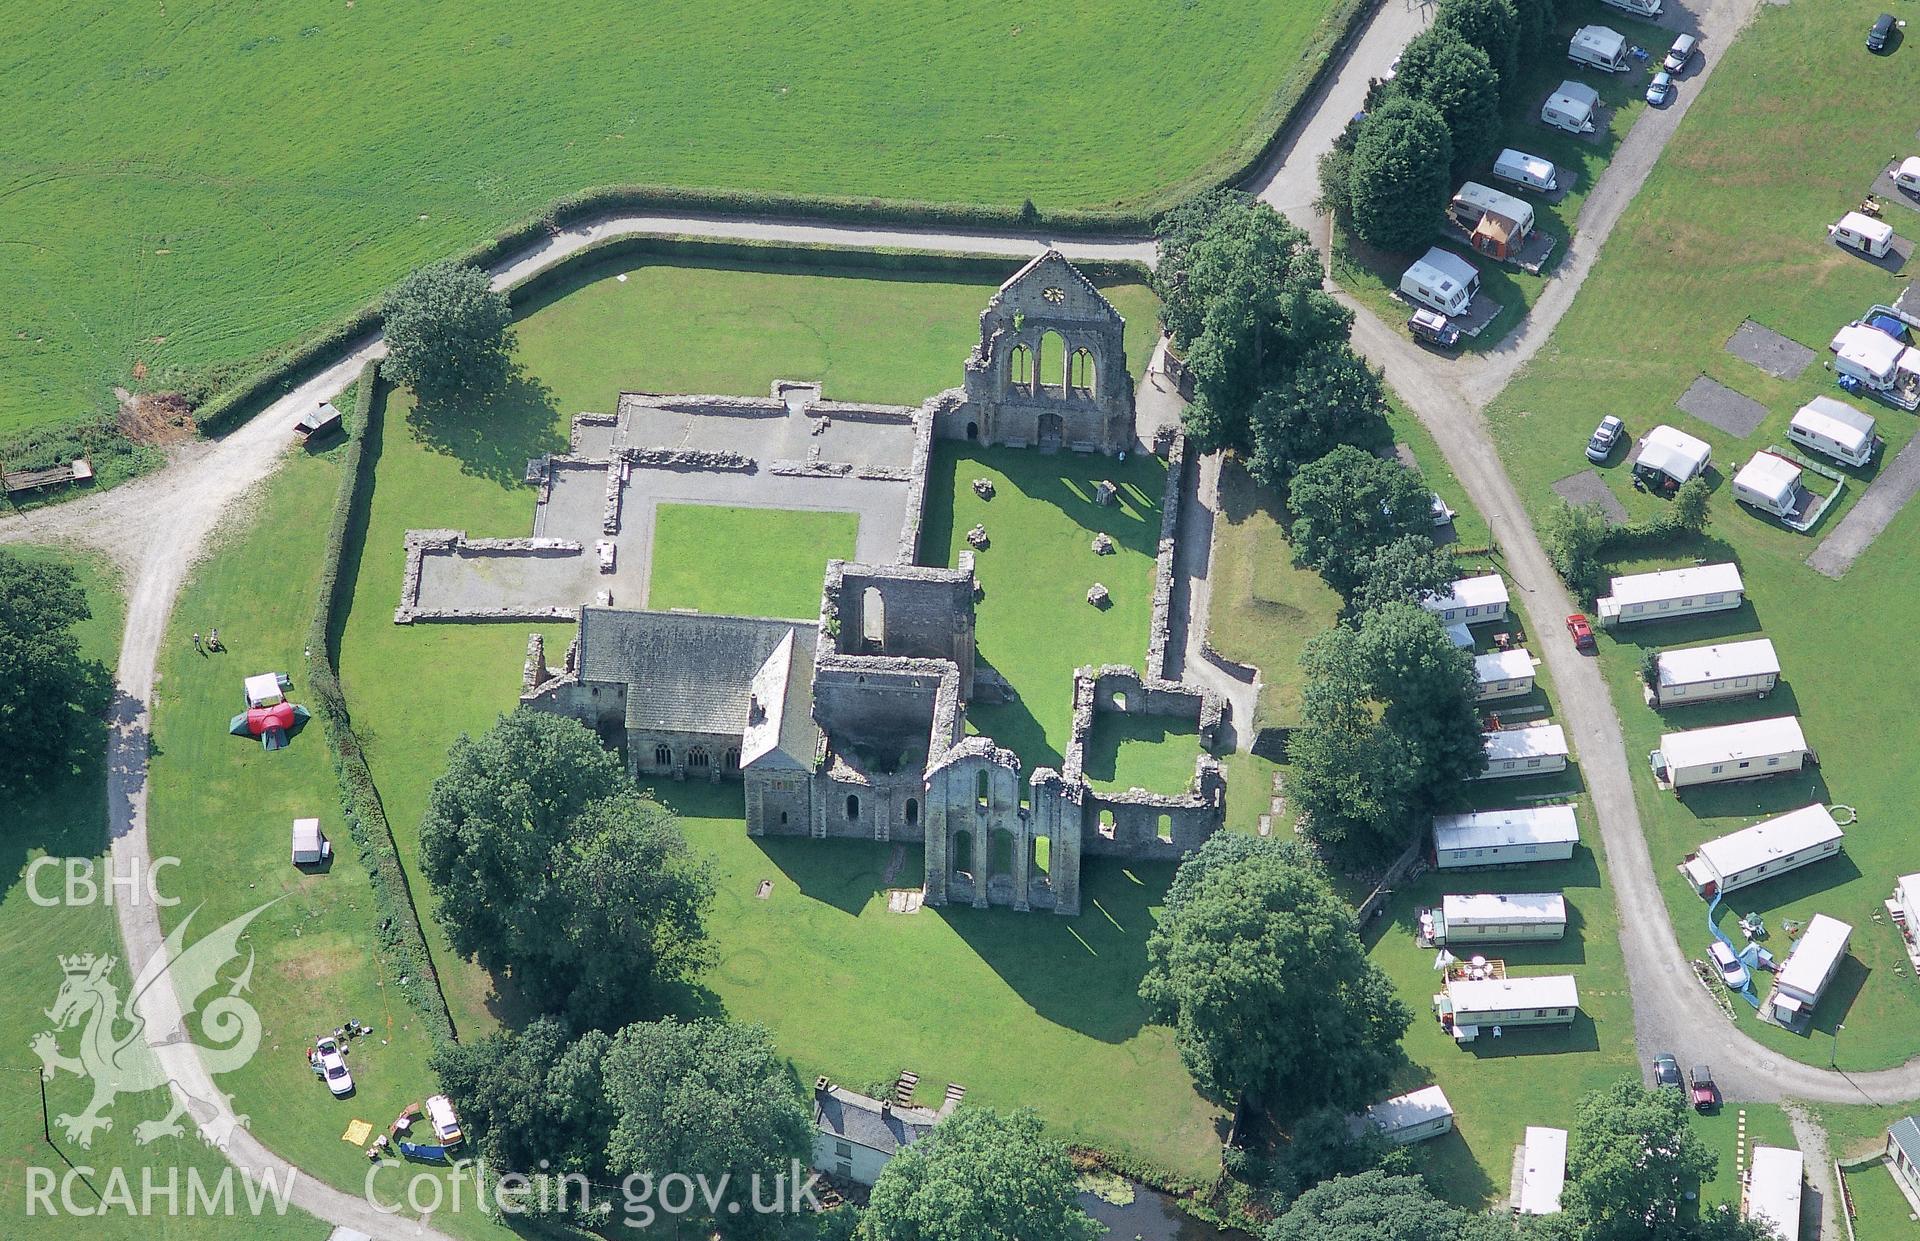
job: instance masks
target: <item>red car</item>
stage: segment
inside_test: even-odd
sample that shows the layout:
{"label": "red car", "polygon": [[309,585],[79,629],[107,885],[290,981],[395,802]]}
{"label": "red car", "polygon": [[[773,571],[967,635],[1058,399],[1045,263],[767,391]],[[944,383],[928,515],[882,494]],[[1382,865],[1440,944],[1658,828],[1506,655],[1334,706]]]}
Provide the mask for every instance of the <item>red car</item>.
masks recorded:
{"label": "red car", "polygon": [[1583,614],[1576,613],[1568,616],[1565,622],[1568,631],[1577,649],[1583,651],[1591,651],[1596,647],[1589,619]]}
{"label": "red car", "polygon": [[1691,1072],[1689,1080],[1691,1099],[1696,1110],[1703,1113],[1712,1110],[1717,1104],[1719,1100],[1718,1092],[1707,1065],[1696,1065]]}

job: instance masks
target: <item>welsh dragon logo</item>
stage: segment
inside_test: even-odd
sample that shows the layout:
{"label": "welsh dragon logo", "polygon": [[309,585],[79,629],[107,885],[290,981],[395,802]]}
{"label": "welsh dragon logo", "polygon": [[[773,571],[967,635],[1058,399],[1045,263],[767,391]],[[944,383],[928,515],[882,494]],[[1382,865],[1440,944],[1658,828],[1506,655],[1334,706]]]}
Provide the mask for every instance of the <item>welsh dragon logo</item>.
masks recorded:
{"label": "welsh dragon logo", "polygon": [[[58,957],[64,976],[53,1006],[43,1011],[54,1027],[35,1036],[31,1044],[49,1081],[62,1070],[93,1081],[92,1101],[83,1112],[54,1118],[69,1141],[89,1149],[97,1131],[111,1130],[114,1121],[105,1113],[119,1094],[142,1094],[164,1085],[171,1087],[172,1108],[163,1118],[138,1123],[133,1133],[140,1144],[184,1134],[182,1117],[192,1119],[212,1146],[226,1147],[234,1127],[246,1127],[249,1117],[233,1114],[231,1096],[219,1093],[219,1106],[192,1097],[169,1066],[181,1056],[198,1057],[205,1071],[190,1070],[194,1080],[204,1080],[244,1066],[258,1050],[262,1033],[259,1015],[241,995],[249,988],[254,956],[249,948],[245,968],[224,984],[220,972],[240,957],[239,936],[272,901],[230,921],[189,946],[185,940],[196,909],[175,927],[160,950],[141,968],[124,1003],[112,978],[116,957],[88,954]],[[196,1048],[187,1032],[186,1018],[197,1012],[200,1031],[216,1045]],[[77,1057],[64,1054],[58,1042],[61,1032],[81,1028]],[[149,1040],[149,1019],[167,1030]],[[202,996],[222,985],[226,991],[200,1003]]]}

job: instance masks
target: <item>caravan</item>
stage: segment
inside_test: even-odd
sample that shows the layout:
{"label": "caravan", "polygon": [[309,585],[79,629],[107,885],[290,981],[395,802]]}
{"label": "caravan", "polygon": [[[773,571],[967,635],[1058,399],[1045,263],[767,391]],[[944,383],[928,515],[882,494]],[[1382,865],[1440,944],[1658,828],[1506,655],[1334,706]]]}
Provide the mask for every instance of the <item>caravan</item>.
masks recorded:
{"label": "caravan", "polygon": [[1493,165],[1493,176],[1497,179],[1543,192],[1552,192],[1558,188],[1558,171],[1555,165],[1547,159],[1511,148],[1505,148],[1500,151]]}
{"label": "caravan", "polygon": [[1737,472],[1733,480],[1733,495],[1736,500],[1773,516],[1790,518],[1801,508],[1801,486],[1802,466],[1776,453],[1761,451],[1755,453],[1748,463]]}
{"label": "caravan", "polygon": [[1582,83],[1567,80],[1562,82],[1543,105],[1539,116],[1543,123],[1575,134],[1586,134],[1595,132],[1599,105],[1599,95],[1595,89]]}
{"label": "caravan", "polygon": [[1623,72],[1629,68],[1629,46],[1624,35],[1607,27],[1589,24],[1578,29],[1570,41],[1567,57],[1576,63],[1610,72]]}
{"label": "caravan", "polygon": [[1837,224],[1828,226],[1828,233],[1835,242],[1875,258],[1886,257],[1895,237],[1891,225],[1858,212],[1847,212]]}
{"label": "caravan", "polygon": [[1475,250],[1500,260],[1507,259],[1524,246],[1534,227],[1534,212],[1529,204],[1513,196],[1470,180],[1463,184],[1452,198],[1447,209],[1450,219],[1463,231],[1469,234],[1469,242]]}
{"label": "caravan", "polygon": [[1834,398],[1818,395],[1797,411],[1788,427],[1787,438],[1794,443],[1850,466],[1864,466],[1870,462],[1883,442],[1875,433],[1876,419]]}
{"label": "caravan", "polygon": [[1479,290],[1480,280],[1478,271],[1470,262],[1437,247],[1432,247],[1406,271],[1400,283],[1400,292],[1409,299],[1449,316],[1458,316],[1465,311]]}

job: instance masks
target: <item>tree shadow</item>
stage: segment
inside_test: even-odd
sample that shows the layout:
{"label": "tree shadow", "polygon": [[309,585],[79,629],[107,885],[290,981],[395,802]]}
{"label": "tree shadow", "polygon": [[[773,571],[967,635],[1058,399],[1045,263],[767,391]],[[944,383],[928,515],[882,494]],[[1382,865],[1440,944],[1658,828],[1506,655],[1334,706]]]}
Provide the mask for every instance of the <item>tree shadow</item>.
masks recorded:
{"label": "tree shadow", "polygon": [[[1172,717],[1097,711],[1083,754],[1084,775],[1097,784],[1117,785],[1122,779],[1121,752],[1130,742],[1145,746],[1167,746],[1169,751],[1134,760],[1126,766],[1126,778],[1155,793],[1181,794],[1192,784],[1194,763],[1201,753],[1197,730],[1192,722]],[[1172,759],[1166,772],[1156,770],[1164,759]]]}
{"label": "tree shadow", "polygon": [[419,397],[407,419],[414,439],[432,451],[456,458],[463,472],[510,487],[523,483],[528,461],[543,454],[563,452],[568,443],[551,390],[545,383],[516,363],[494,382],[469,386],[451,394]]}
{"label": "tree shadow", "polygon": [[1146,968],[1146,941],[1155,923],[1153,910],[1162,904],[1175,868],[1172,863],[1143,863],[1087,858],[1082,869],[1082,913],[1075,918],[1037,911],[1021,913],[1002,908],[947,907],[935,910],[994,972],[1046,1020],[1107,1043],[1122,1043],[1133,1037],[1150,1019],[1137,990]]}

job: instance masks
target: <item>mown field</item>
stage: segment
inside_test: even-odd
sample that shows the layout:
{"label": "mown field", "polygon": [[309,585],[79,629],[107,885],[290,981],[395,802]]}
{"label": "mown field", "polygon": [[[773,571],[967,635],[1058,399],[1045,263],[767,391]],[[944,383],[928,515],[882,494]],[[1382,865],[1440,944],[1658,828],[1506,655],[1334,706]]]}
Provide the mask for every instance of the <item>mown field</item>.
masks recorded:
{"label": "mown field", "polygon": [[[1664,421],[1713,444],[1713,525],[1706,538],[1618,563],[1616,571],[1675,565],[1701,558],[1738,560],[1747,584],[1748,606],[1713,618],[1652,623],[1602,638],[1600,652],[1627,736],[1641,813],[1660,885],[1689,954],[1706,952],[1705,908],[1673,868],[1700,842],[1815,799],[1858,808],[1842,857],[1736,893],[1729,912],[1764,914],[1776,953],[1788,946],[1780,922],[1825,912],[1855,926],[1850,957],[1805,1039],[1742,1017],[1742,1029],[1784,1053],[1823,1065],[1834,1055],[1834,1027],[1846,1023],[1836,1051],[1841,1068],[1878,1068],[1912,1057],[1920,989],[1880,906],[1898,876],[1920,864],[1907,823],[1920,786],[1909,757],[1910,676],[1917,647],[1906,615],[1919,583],[1920,507],[1910,505],[1837,582],[1804,563],[1886,466],[1854,471],[1841,502],[1809,537],[1762,520],[1732,501],[1729,479],[1755,450],[1782,443],[1790,415],[1813,394],[1838,394],[1820,360],[1835,329],[1902,291],[1905,280],[1827,244],[1823,227],[1857,204],[1879,171],[1915,147],[1912,117],[1885,101],[1912,96],[1920,71],[1910,56],[1874,57],[1859,45],[1876,6],[1850,2],[1827,6],[1766,6],[1731,49],[1706,49],[1726,60],[1617,229],[1574,306],[1539,357],[1488,413],[1504,458],[1536,518],[1557,504],[1550,485],[1587,467],[1581,445],[1602,414],[1621,414],[1636,435]],[[1821,761],[1817,771],[1677,798],[1655,791],[1643,760],[1665,730],[1796,713]],[[1643,706],[1635,677],[1646,649],[1765,635],[1778,647],[1784,683],[1769,699],[1656,713]],[[1762,403],[1768,416],[1754,433],[1741,438],[1680,411],[1673,403],[1702,373]],[[1747,317],[1813,348],[1816,359],[1798,379],[1776,379],[1722,349]],[[1914,433],[1914,415],[1873,405],[1890,460]],[[1632,516],[1650,516],[1662,503],[1632,489],[1621,464],[1600,471]],[[1903,236],[1920,235],[1920,211],[1894,199],[1886,217]]]}
{"label": "mown field", "polygon": [[108,6],[87,16],[11,3],[0,93],[11,131],[0,179],[9,260],[0,271],[1,437],[108,405],[108,387],[246,359],[361,306],[414,265],[464,249],[559,197],[597,186],[642,185],[1021,207],[1100,210],[1166,200],[1176,186],[1225,174],[1273,129],[1275,98],[1309,70],[1325,37],[1333,0],[1164,6],[1145,0],[1093,0],[1047,8],[995,0],[928,5],[879,0],[830,11],[796,0],[541,8],[495,1],[315,6],[282,0],[240,7],[193,0],[164,6]]}

